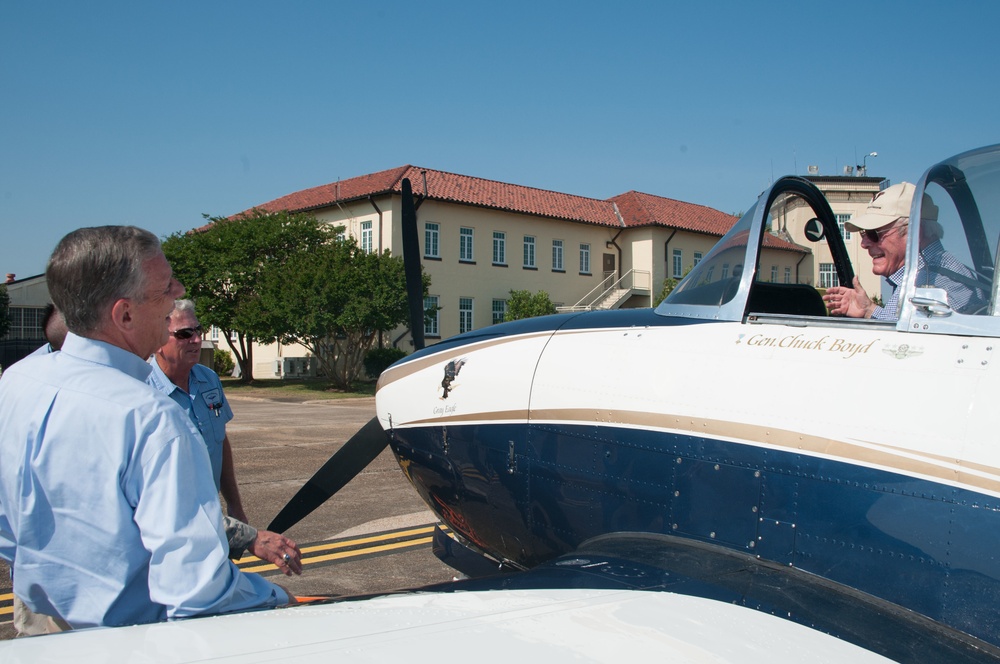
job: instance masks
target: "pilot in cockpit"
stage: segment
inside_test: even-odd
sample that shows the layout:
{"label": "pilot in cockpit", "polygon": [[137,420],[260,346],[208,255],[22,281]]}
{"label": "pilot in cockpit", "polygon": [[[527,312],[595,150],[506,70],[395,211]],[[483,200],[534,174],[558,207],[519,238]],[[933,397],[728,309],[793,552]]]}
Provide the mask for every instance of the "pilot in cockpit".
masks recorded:
{"label": "pilot in cockpit", "polygon": [[[861,246],[872,256],[872,273],[884,277],[893,291],[883,306],[876,305],[869,297],[855,276],[853,289],[840,286],[828,288],[823,297],[832,315],[881,320],[897,320],[899,288],[905,273],[905,259],[910,207],[916,186],[905,182],[887,188],[875,195],[864,214],[844,224],[848,231],[862,233]],[[938,209],[929,196],[924,194],[921,215],[917,286],[945,289],[949,304],[955,312],[972,314],[982,311],[987,300],[987,293],[969,268],[944,248],[941,242],[944,232],[938,220]]]}

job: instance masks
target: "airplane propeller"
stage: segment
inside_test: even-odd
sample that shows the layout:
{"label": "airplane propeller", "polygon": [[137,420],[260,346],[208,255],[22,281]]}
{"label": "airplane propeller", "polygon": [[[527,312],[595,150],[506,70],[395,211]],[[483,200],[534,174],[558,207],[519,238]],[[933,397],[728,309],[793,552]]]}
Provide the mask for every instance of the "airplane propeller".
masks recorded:
{"label": "airplane propeller", "polygon": [[[302,487],[282,509],[266,529],[280,534],[294,525],[321,505],[366,468],[388,446],[388,439],[376,417],[368,422],[345,443]],[[415,207],[410,181],[404,177],[402,181],[402,197],[401,218],[403,242],[403,254],[411,333],[415,350],[424,348],[424,314],[423,285],[420,261]]]}

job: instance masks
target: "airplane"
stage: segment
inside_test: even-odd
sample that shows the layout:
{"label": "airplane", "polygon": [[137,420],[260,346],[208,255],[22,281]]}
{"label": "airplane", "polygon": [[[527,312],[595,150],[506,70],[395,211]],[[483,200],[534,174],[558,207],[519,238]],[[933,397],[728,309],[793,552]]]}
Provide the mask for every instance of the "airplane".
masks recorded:
{"label": "airplane", "polygon": [[[332,457],[274,519],[269,529],[283,531],[331,496],[389,444],[405,475],[454,536],[437,533],[434,551],[469,578],[422,592],[33,639],[0,647],[0,660],[55,661],[53,653],[140,652],[153,661],[195,662],[213,658],[323,660],[337,654],[367,661],[439,647],[443,654],[496,662],[527,655],[609,661],[632,657],[670,661],[813,661],[1000,662],[1000,446],[993,442],[1000,427],[1000,278],[1000,144],[960,154],[930,167],[915,184],[897,320],[833,317],[806,273],[794,283],[769,282],[760,263],[772,232],[805,238],[830,255],[840,285],[854,280],[844,233],[823,194],[806,177],[779,178],[657,308],[583,312],[528,319],[474,330],[423,349],[418,264],[412,195],[404,182],[403,217],[415,351],[386,370],[377,381],[376,416]],[[967,311],[923,271],[929,201],[934,201],[942,244],[969,269],[973,286],[988,294],[988,305]]]}

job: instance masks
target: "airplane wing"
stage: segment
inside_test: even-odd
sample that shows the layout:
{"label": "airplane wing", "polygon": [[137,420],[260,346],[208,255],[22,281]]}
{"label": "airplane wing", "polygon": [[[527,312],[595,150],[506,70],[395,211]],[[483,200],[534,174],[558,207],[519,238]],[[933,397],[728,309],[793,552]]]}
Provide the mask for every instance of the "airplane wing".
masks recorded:
{"label": "airplane wing", "polygon": [[550,589],[401,594],[370,599],[129,627],[96,629],[0,643],[0,661],[39,664],[72,661],[134,661],[174,663],[235,662],[385,662],[442,657],[484,662],[550,661],[621,662],[625,661],[766,663],[833,662],[871,663],[890,661],[853,645],[786,620],[724,602],[670,593],[618,590]]}

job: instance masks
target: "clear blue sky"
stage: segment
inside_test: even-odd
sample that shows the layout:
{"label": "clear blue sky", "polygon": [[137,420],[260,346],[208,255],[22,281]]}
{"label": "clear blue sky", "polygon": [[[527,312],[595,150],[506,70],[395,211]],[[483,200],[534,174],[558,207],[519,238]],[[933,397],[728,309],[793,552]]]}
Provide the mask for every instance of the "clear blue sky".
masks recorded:
{"label": "clear blue sky", "polygon": [[42,272],[53,245],[74,227],[134,223],[162,236],[202,225],[202,214],[226,215],[301,189],[407,164],[599,198],[634,189],[734,212],[747,209],[771,179],[818,165],[822,174],[837,174],[872,150],[868,174],[913,181],[932,163],[964,150],[1000,141],[999,2],[544,2],[340,2],[328,1],[6,2],[0,8],[0,270],[22,278]]}

